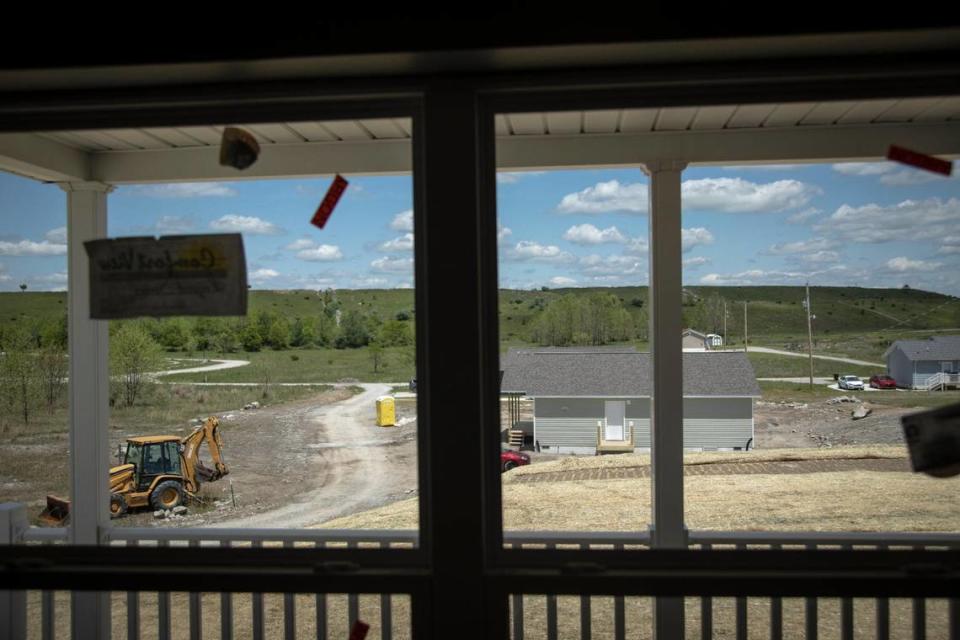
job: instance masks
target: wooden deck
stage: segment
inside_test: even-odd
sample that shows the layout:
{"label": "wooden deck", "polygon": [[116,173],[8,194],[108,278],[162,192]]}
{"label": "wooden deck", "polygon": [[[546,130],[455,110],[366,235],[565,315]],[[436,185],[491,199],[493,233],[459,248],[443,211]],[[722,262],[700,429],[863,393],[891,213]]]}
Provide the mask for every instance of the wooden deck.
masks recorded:
{"label": "wooden deck", "polygon": [[597,432],[597,452],[599,455],[615,453],[628,453],[633,452],[634,448],[632,428],[628,427],[624,427],[625,431],[625,440],[603,440],[603,427],[598,427]]}

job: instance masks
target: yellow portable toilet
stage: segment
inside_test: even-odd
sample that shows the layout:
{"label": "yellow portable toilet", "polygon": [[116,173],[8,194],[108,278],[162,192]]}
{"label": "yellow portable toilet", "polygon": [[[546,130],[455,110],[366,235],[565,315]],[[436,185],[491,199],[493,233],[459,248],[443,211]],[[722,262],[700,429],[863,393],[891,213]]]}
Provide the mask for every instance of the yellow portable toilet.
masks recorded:
{"label": "yellow portable toilet", "polygon": [[381,396],[376,401],[377,426],[386,427],[395,426],[395,399],[391,396]]}

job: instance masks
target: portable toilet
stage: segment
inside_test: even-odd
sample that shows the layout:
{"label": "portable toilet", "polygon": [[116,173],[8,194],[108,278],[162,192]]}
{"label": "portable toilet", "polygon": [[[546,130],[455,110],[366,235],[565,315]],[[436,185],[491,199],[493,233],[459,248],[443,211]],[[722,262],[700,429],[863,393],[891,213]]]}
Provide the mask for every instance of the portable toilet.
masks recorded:
{"label": "portable toilet", "polygon": [[376,401],[377,426],[386,427],[395,426],[395,399],[391,396],[381,396]]}

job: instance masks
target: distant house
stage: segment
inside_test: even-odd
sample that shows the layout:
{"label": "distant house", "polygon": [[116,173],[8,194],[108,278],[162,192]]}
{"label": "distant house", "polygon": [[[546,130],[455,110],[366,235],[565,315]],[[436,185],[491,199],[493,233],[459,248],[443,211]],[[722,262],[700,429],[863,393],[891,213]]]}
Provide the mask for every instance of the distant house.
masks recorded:
{"label": "distant house", "polygon": [[956,386],[960,381],[960,377],[957,373],[960,369],[960,336],[935,336],[922,340],[897,340],[884,353],[888,374],[893,377],[898,387],[917,389],[926,389],[944,384]]}
{"label": "distant house", "polygon": [[706,350],[710,349],[712,345],[708,339],[707,335],[691,329],[685,329],[682,333],[682,346],[684,350]]}
{"label": "distant house", "polygon": [[707,342],[710,348],[723,347],[723,337],[717,334],[706,334]]}
{"label": "distant house", "polygon": [[[596,453],[650,450],[651,355],[631,349],[534,349],[511,349],[502,362],[501,394],[514,397],[524,396],[533,400],[532,440],[547,452],[592,454]],[[744,450],[754,436],[753,403],[760,393],[753,368],[743,352],[703,352],[683,353],[684,379],[684,447],[691,450]]]}

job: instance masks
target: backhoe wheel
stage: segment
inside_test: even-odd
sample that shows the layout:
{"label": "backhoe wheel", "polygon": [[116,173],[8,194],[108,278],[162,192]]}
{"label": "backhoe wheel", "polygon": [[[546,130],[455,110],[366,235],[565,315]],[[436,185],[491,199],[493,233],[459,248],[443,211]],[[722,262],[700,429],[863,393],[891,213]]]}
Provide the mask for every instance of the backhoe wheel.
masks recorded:
{"label": "backhoe wheel", "polygon": [[169,480],[161,483],[155,488],[150,497],[150,502],[154,509],[159,510],[169,510],[181,504],[183,500],[183,490],[180,482]]}
{"label": "backhoe wheel", "polygon": [[128,510],[128,505],[125,498],[122,494],[111,494],[110,503],[110,518],[118,518],[127,514]]}

